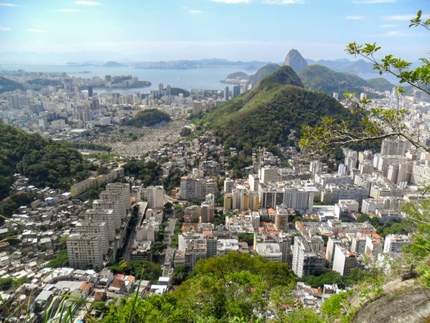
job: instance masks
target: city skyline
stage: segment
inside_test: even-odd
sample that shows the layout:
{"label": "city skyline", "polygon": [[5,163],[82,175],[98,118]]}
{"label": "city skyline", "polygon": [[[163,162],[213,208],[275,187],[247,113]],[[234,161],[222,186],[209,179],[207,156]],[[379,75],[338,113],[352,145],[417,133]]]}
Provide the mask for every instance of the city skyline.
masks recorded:
{"label": "city skyline", "polygon": [[216,58],[248,61],[253,60],[281,62],[289,50],[295,47],[305,58],[316,60],[322,59],[355,58],[346,54],[344,50],[349,42],[356,41],[360,43],[375,42],[382,47],[382,54],[391,54],[415,62],[420,58],[428,56],[429,32],[421,28],[408,27],[410,21],[421,8],[424,20],[429,18],[430,5],[417,0],[331,0],[327,1],[311,0],[204,0],[132,1],[122,2],[110,0],[84,1],[53,1],[5,0],[0,3],[0,43],[0,63],[5,63],[26,60],[46,60],[52,63],[64,63],[74,56],[78,62],[84,58],[91,60],[152,61],[190,59],[190,60]]}

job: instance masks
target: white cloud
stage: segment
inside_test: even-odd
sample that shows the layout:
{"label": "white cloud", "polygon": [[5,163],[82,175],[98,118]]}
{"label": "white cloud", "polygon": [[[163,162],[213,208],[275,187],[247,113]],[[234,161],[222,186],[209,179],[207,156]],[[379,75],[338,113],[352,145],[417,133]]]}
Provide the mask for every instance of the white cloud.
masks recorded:
{"label": "white cloud", "polygon": [[365,17],[361,16],[347,16],[343,18],[346,20],[361,20]]}
{"label": "white cloud", "polygon": [[29,28],[31,29],[26,29],[27,32],[41,33],[45,33],[47,32],[43,30],[33,29]]}
{"label": "white cloud", "polygon": [[393,28],[399,26],[395,24],[383,24],[379,26],[382,28]]}
{"label": "white cloud", "polygon": [[393,37],[398,37],[407,36],[407,34],[405,33],[403,33],[399,31],[391,31],[386,33],[382,36]]}
{"label": "white cloud", "polygon": [[101,5],[101,3],[92,1],[76,1],[73,3],[80,5],[92,6]]}
{"label": "white cloud", "polygon": [[[409,15],[398,15],[386,16],[383,18],[387,20],[398,21],[409,21],[417,16],[415,15],[417,14],[413,14]],[[421,19],[429,19],[430,17],[430,15],[423,15],[422,14]]]}
{"label": "white cloud", "polygon": [[394,3],[398,1],[396,0],[354,0],[353,3],[366,4],[371,4],[388,3]]}
{"label": "white cloud", "polygon": [[194,15],[199,14],[203,14],[204,12],[200,10],[189,10],[189,13]]}
{"label": "white cloud", "polygon": [[16,4],[4,3],[0,3],[0,6],[12,7],[16,7],[17,5]]}
{"label": "white cloud", "polygon": [[303,4],[304,2],[304,0],[263,0],[263,4],[280,5],[298,4]]}
{"label": "white cloud", "polygon": [[250,3],[253,1],[251,0],[212,0],[210,1],[214,2],[229,4],[233,4],[246,3]]}
{"label": "white cloud", "polygon": [[0,31],[9,31],[12,30],[8,27],[0,26]]}
{"label": "white cloud", "polygon": [[82,10],[74,9],[64,8],[66,9],[57,9],[52,11],[61,12],[79,12]]}

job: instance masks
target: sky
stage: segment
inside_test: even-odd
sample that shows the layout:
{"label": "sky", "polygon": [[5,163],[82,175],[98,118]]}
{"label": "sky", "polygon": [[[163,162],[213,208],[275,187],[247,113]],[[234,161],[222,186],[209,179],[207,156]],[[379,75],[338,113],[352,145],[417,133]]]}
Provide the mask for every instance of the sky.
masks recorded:
{"label": "sky", "polygon": [[421,9],[426,20],[430,18],[430,0],[103,0],[85,1],[63,0],[0,0],[0,63],[21,59],[45,60],[49,62],[69,61],[70,57],[122,61],[149,61],[220,58],[229,60],[282,62],[290,49],[297,49],[304,58],[313,60],[346,58],[356,60],[344,52],[348,43],[355,41],[359,43],[375,42],[382,47],[381,54],[391,54],[414,62],[422,57],[429,57],[430,31],[420,27],[409,27],[409,21]]}

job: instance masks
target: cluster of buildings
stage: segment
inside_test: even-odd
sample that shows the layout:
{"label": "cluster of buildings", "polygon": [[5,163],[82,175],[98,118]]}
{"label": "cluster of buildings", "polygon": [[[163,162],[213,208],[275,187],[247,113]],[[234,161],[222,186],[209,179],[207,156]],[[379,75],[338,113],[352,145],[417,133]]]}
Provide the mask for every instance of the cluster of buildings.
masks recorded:
{"label": "cluster of buildings", "polygon": [[[105,126],[120,122],[123,117],[135,115],[138,111],[150,108],[160,110],[175,118],[184,116],[221,105],[230,98],[228,87],[225,93],[209,92],[198,90],[191,90],[190,96],[185,97],[183,93],[174,94],[169,84],[166,88],[160,83],[158,90],[153,90],[148,93],[142,93],[137,90],[132,94],[111,91],[98,94],[96,88],[117,88],[121,89],[137,87],[141,82],[136,77],[128,76],[115,76],[107,75],[103,78],[97,77],[88,78],[72,77],[65,74],[31,73],[21,71],[14,73],[10,73],[7,77],[24,85],[25,90],[17,90],[13,92],[6,92],[0,95],[0,117],[4,122],[32,132],[48,133],[57,136],[70,136],[77,135],[72,130],[81,129],[90,129],[99,125]],[[237,89],[233,88],[232,96],[238,95]]]}
{"label": "cluster of buildings", "polygon": [[163,294],[171,287],[171,279],[167,277],[161,277],[155,283],[145,280],[139,280],[131,275],[115,274],[106,267],[97,272],[91,269],[84,270],[67,267],[54,269],[50,268],[43,268],[35,264],[22,268],[21,275],[26,275],[30,281],[6,292],[1,292],[2,301],[10,305],[0,307],[0,317],[8,317],[12,307],[15,319],[31,323],[44,322],[57,322],[64,318],[64,313],[69,313],[73,322],[84,321],[88,316],[96,318],[103,314],[93,305],[98,302],[104,302],[107,306],[117,303],[121,297],[127,296],[136,291],[140,297],[151,294]]}
{"label": "cluster of buildings", "polygon": [[87,267],[100,269],[104,267],[104,263],[109,263],[114,262],[117,250],[121,248],[126,241],[126,232],[130,218],[129,211],[131,206],[130,193],[130,183],[108,183],[105,190],[100,193],[100,199],[93,201],[92,208],[88,209],[82,214],[77,222],[73,223],[74,227],[74,232],[67,237],[67,252],[70,266],[77,268]]}

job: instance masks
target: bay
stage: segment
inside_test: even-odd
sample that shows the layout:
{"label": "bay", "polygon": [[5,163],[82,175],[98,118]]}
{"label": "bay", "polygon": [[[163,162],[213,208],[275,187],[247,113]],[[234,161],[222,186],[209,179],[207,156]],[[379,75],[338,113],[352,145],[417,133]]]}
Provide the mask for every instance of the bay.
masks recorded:
{"label": "bay", "polygon": [[107,75],[115,76],[128,75],[136,77],[141,81],[150,81],[152,86],[140,89],[97,89],[94,91],[99,93],[112,92],[130,93],[139,91],[148,93],[152,90],[158,90],[159,84],[162,83],[164,88],[168,85],[188,90],[193,89],[218,90],[222,90],[227,86],[232,86],[221,82],[230,74],[241,71],[251,75],[257,71],[242,70],[237,68],[210,68],[188,69],[140,69],[129,67],[114,67],[92,66],[66,66],[34,65],[1,65],[1,70],[10,71],[24,70],[26,72],[61,73],[65,73],[72,77],[90,78],[95,77],[103,78]]}

